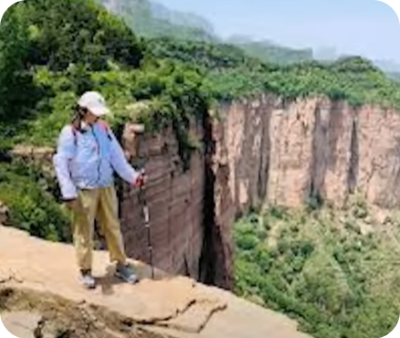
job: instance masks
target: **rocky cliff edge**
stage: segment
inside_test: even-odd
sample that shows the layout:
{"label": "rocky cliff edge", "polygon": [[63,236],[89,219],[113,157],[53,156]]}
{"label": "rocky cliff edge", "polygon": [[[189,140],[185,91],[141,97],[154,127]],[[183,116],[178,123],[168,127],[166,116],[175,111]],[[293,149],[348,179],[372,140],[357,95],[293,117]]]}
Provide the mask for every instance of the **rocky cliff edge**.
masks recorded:
{"label": "rocky cliff edge", "polygon": [[145,337],[228,337],[232,338],[241,337],[307,338],[307,336],[298,332],[296,323],[283,316],[236,297],[228,292],[199,284],[186,277],[168,276],[157,270],[153,281],[150,277],[150,268],[139,262],[133,262],[141,279],[139,283],[133,286],[120,283],[112,278],[112,267],[108,267],[108,258],[106,252],[96,252],[94,271],[100,285],[93,291],[87,291],[78,284],[74,252],[71,246],[43,241],[29,236],[25,233],[11,228],[0,226],[0,310],[2,321],[11,333],[21,338],[90,337],[102,338]]}

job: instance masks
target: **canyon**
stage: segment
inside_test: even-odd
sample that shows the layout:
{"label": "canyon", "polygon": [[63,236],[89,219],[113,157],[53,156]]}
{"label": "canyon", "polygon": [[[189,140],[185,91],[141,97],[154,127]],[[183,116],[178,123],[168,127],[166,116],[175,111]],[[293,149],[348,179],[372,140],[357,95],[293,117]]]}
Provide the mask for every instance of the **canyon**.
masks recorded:
{"label": "canyon", "polygon": [[346,102],[329,100],[323,97],[317,97],[288,101],[272,95],[262,95],[257,97],[224,104],[215,109],[202,121],[193,121],[190,130],[191,136],[197,138],[201,146],[192,151],[188,168],[184,169],[179,154],[179,144],[172,129],[135,136],[129,131],[132,126],[127,124],[122,139],[127,156],[133,161],[142,160],[150,179],[146,191],[151,223],[150,242],[144,226],[138,192],[124,185],[121,195],[121,221],[128,253],[130,257],[149,263],[149,244],[153,251],[153,264],[158,268],[169,273],[185,275],[205,283],[228,289],[233,289],[233,243],[231,229],[236,218],[251,210],[273,205],[295,208],[301,207],[313,200],[338,208],[343,206],[350,195],[356,192],[365,196],[367,202],[383,210],[395,208],[400,202],[399,182],[400,164],[400,116],[396,110],[373,106],[351,107]]}

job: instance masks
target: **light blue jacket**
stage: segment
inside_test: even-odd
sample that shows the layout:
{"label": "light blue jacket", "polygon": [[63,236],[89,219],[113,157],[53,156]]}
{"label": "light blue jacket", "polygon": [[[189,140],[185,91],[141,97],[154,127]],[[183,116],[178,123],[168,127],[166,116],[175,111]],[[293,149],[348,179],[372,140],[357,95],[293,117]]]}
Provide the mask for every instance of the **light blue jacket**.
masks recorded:
{"label": "light blue jacket", "polygon": [[64,127],[61,132],[58,140],[57,151],[53,158],[53,162],[63,198],[67,199],[77,198],[79,190],[113,186],[114,182],[113,178],[114,170],[124,180],[130,184],[134,184],[139,175],[128,162],[120,145],[110,128],[107,127],[104,122],[98,122],[91,127],[88,127],[84,132],[74,131],[73,127],[69,125]]}

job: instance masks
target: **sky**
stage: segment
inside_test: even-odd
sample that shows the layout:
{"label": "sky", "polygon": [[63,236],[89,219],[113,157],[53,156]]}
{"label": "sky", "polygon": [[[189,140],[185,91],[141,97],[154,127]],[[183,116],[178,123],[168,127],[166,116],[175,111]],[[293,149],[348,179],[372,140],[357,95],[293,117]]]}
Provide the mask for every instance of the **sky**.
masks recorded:
{"label": "sky", "polygon": [[171,9],[198,14],[212,23],[217,34],[224,37],[228,37],[232,35],[244,35],[258,39],[270,40],[291,47],[310,47],[315,48],[334,47],[338,54],[345,54],[360,55],[373,59],[393,60],[400,63],[400,24],[397,16],[393,9],[386,4],[375,0],[155,0]]}

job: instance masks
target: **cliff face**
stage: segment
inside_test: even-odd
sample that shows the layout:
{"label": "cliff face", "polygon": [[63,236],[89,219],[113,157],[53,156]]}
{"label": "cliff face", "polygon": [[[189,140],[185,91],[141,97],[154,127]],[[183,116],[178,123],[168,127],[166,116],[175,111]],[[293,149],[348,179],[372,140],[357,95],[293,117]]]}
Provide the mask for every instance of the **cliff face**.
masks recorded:
{"label": "cliff face", "polygon": [[[154,265],[171,273],[185,274],[204,282],[230,289],[233,284],[233,246],[230,229],[235,217],[255,207],[273,204],[290,207],[298,207],[314,198],[341,208],[348,196],[357,190],[365,195],[368,202],[382,208],[395,208],[400,202],[400,116],[396,111],[367,106],[355,109],[342,102],[334,102],[321,98],[306,99],[293,102],[285,102],[273,96],[262,96],[257,99],[233,103],[220,108],[219,117],[212,122],[206,119],[201,126],[193,124],[191,132],[204,141],[205,150],[193,153],[189,171],[183,173],[178,153],[178,147],[173,132],[169,130],[155,136],[144,136],[139,147],[135,151],[132,145],[136,143],[125,134],[125,147],[131,156],[137,151],[148,159],[146,169],[151,178],[147,192],[151,222],[151,239],[154,249]],[[146,230],[143,225],[137,196],[128,189],[124,193],[122,205],[123,228],[129,255],[148,262]]]}
{"label": "cliff face", "polygon": [[[121,218],[128,255],[136,259],[149,262],[149,244],[153,249],[153,262],[158,268],[171,273],[177,273],[199,279],[199,263],[203,242],[203,218],[205,179],[205,167],[204,154],[200,151],[194,152],[191,157],[190,166],[191,170],[183,171],[178,152],[178,144],[173,131],[168,129],[159,134],[151,135],[145,135],[138,140],[130,138],[131,133],[125,132],[124,144],[126,152],[140,162],[139,166],[145,165],[147,174],[150,178],[145,193],[145,197],[149,208],[150,228],[150,242],[145,226],[142,211],[142,205],[137,191],[125,186],[121,200]],[[203,136],[202,127],[194,124],[191,131],[199,137]]]}
{"label": "cliff face", "polygon": [[400,202],[399,185],[400,161],[400,133],[399,129],[400,115],[395,111],[366,106],[355,109],[342,102],[334,102],[323,99],[308,99],[290,103],[285,103],[273,97],[263,97],[258,100],[236,103],[223,109],[224,120],[219,128],[223,130],[220,140],[221,153],[225,151],[230,170],[229,186],[236,210],[244,211],[250,206],[258,206],[264,204],[275,204],[297,208],[313,196],[338,207],[342,206],[350,194],[357,190],[364,194],[369,202],[383,208],[393,208]]}

